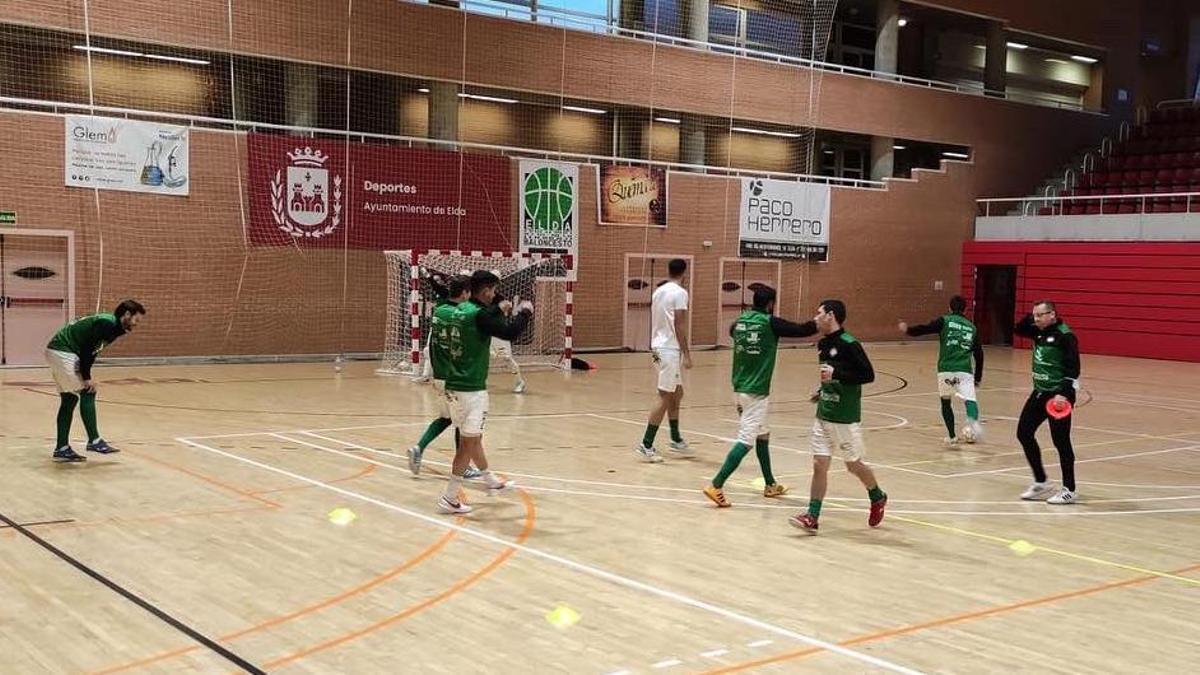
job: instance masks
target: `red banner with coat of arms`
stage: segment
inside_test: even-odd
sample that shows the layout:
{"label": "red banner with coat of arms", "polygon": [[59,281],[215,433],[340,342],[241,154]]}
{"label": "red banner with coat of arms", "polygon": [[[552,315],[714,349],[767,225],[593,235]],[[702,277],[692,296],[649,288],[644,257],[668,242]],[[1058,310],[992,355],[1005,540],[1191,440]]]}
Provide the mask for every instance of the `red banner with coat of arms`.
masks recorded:
{"label": "red banner with coat of arms", "polygon": [[379,250],[418,249],[512,251],[511,161],[505,157],[436,150],[387,146],[332,140],[252,133],[248,135],[250,198],[250,243],[262,246],[341,247]]}

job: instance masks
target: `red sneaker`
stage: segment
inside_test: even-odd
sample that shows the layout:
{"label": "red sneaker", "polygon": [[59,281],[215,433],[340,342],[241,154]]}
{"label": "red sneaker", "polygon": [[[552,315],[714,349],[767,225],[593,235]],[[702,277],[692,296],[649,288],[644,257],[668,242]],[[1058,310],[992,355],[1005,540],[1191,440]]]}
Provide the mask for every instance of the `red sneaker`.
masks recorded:
{"label": "red sneaker", "polygon": [[868,524],[872,527],[876,527],[881,523],[884,518],[886,505],[888,500],[886,493],[883,498],[875,502],[871,502]]}
{"label": "red sneaker", "polygon": [[793,526],[804,531],[810,535],[817,535],[819,526],[817,518],[806,512],[802,514],[798,514],[789,518],[788,522]]}

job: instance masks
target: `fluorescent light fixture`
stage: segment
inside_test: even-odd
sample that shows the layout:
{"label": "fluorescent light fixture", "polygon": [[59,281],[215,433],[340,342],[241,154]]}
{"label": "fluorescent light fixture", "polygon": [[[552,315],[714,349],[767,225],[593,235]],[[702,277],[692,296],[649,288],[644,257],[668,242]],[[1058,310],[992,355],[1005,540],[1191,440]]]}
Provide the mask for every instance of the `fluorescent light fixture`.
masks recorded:
{"label": "fluorescent light fixture", "polygon": [[828,149],[823,151],[823,154],[827,155],[831,155],[835,154],[835,150],[828,150]]}
{"label": "fluorescent light fixture", "polygon": [[147,53],[125,50],[91,46],[85,45],[74,45],[72,49],[96,53],[124,56],[145,58],[150,59],[185,63],[197,65],[209,65],[211,61],[200,59]]}
{"label": "fluorescent light fixture", "polygon": [[1098,59],[1093,58],[1084,56],[1076,55],[1072,55],[1071,59],[1078,62],[1088,64],[1093,64],[1098,62]]}
{"label": "fluorescent light fixture", "polygon": [[519,102],[515,99],[475,94],[464,93],[460,93],[457,95],[461,98],[465,98],[482,101],[509,104],[515,104]]}
{"label": "fluorescent light fixture", "polygon": [[892,150],[906,150],[906,146],[902,145],[894,145]]}
{"label": "fluorescent light fixture", "polygon": [[773,136],[785,138],[797,138],[801,135],[797,133],[775,131],[742,127],[732,127],[731,131],[749,134]]}
{"label": "fluorescent light fixture", "polygon": [[980,44],[975,44],[974,47],[976,49],[986,50],[986,45]]}
{"label": "fluorescent light fixture", "polygon": [[426,94],[430,93],[430,89],[428,88],[422,87],[417,90],[419,93]]}
{"label": "fluorescent light fixture", "polygon": [[654,120],[658,122],[669,124],[680,124],[680,120],[675,118],[659,117],[655,117]]}
{"label": "fluorescent light fixture", "polygon": [[1021,43],[1014,42],[1008,41],[1010,42],[1006,42],[1007,47],[1018,50],[1023,50],[1028,49],[1029,45]]}
{"label": "fluorescent light fixture", "polygon": [[607,110],[586,107],[569,105],[564,105],[562,109],[578,112],[596,115],[602,115],[607,113]]}
{"label": "fluorescent light fixture", "polygon": [[905,27],[909,21],[905,18],[900,18],[898,21],[898,26],[901,27]]}
{"label": "fluorescent light fixture", "polygon": [[969,159],[969,155],[964,153],[946,151],[941,153],[943,157],[958,159]]}
{"label": "fluorescent light fixture", "polygon": [[1045,61],[1051,63],[1069,65],[1069,62],[1061,59],[1055,58],[1046,58]]}

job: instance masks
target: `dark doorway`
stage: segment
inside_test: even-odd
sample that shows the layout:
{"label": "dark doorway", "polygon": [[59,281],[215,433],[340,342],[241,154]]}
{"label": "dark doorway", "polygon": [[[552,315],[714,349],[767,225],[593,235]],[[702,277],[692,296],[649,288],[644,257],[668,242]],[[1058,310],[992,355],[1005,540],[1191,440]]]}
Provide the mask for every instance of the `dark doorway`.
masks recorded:
{"label": "dark doorway", "polygon": [[1017,268],[1013,266],[980,265],[976,267],[976,278],[974,320],[977,325],[981,342],[986,345],[999,345],[1012,346],[1012,336],[1016,306],[1016,292]]}

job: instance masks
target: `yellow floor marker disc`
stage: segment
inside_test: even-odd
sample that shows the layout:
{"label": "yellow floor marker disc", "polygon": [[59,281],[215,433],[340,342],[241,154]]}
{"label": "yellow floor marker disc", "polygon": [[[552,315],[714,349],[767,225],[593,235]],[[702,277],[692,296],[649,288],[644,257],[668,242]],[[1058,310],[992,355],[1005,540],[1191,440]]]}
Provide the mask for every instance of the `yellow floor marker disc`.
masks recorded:
{"label": "yellow floor marker disc", "polygon": [[546,621],[556,628],[568,628],[579,622],[581,618],[580,614],[566,604],[560,603],[546,614]]}
{"label": "yellow floor marker disc", "polygon": [[331,523],[338,525],[344,526],[353,522],[358,517],[350,508],[340,507],[331,511],[328,516]]}
{"label": "yellow floor marker disc", "polygon": [[1015,553],[1020,556],[1027,556],[1031,554],[1036,550],[1035,546],[1024,540],[1017,540],[1009,544],[1009,548]]}

